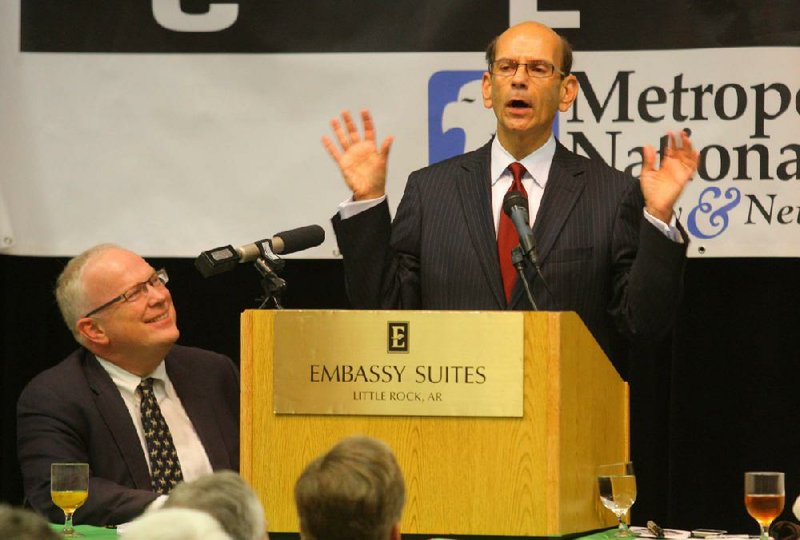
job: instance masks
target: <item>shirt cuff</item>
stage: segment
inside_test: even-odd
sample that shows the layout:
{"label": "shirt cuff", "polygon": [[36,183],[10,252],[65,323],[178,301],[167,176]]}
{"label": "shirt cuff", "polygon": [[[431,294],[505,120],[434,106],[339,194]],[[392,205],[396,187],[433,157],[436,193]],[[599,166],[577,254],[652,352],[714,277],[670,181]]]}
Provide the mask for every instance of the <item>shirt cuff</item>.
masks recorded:
{"label": "shirt cuff", "polygon": [[354,201],[352,196],[348,199],[339,204],[338,209],[339,215],[342,220],[347,219],[372,208],[383,202],[386,198],[386,194],[378,198],[359,201]]}
{"label": "shirt cuff", "polygon": [[677,218],[674,212],[673,213],[669,224],[666,223],[651,215],[646,209],[643,209],[643,214],[646,220],[657,228],[661,233],[674,242],[683,244],[684,242],[683,238],[677,228]]}

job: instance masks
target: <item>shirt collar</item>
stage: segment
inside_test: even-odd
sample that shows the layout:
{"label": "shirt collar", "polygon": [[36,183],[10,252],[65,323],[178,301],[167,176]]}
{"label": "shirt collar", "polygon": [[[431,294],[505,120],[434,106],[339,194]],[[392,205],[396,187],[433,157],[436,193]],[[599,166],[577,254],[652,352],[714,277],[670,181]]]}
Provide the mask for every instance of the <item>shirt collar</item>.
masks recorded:
{"label": "shirt collar", "polygon": [[555,137],[551,134],[546,143],[536,150],[522,159],[516,160],[501,144],[498,137],[494,138],[491,148],[491,164],[490,169],[492,185],[496,184],[505,172],[510,164],[516,161],[520,161],[536,182],[543,189],[544,189],[552,162],[556,149]]}
{"label": "shirt collar", "polygon": [[150,377],[163,383],[166,391],[169,391],[168,379],[163,359],[152,373],[143,377],[134,374],[127,371],[115,364],[96,355],[97,360],[109,375],[117,387],[123,388],[131,393],[135,392],[142,379]]}

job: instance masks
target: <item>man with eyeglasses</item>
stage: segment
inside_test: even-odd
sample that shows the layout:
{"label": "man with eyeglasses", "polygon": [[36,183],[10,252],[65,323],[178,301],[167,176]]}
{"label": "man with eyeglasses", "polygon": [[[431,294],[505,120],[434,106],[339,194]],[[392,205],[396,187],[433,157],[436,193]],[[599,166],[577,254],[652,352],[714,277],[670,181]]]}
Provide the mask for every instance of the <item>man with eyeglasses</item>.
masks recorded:
{"label": "man with eyeglasses", "polygon": [[633,338],[657,339],[667,334],[673,324],[682,289],[682,277],[688,238],[676,222],[673,206],[697,167],[698,156],[686,134],[673,135],[658,167],[653,147],[645,147],[642,173],[638,182],[598,160],[590,160],[570,152],[553,137],[552,125],[557,111],[568,112],[578,93],[578,80],[571,74],[572,56],[570,44],[547,26],[530,21],[513,26],[492,41],[486,51],[488,68],[482,79],[483,102],[496,115],[496,135],[482,148],[411,173],[393,223],[385,196],[386,168],[392,136],[378,146],[370,113],[362,110],[363,137],[348,112],[331,122],[337,143],[323,136],[323,144],[338,166],[353,196],[340,206],[332,221],[344,262],[346,286],[352,306],[362,308],[502,310],[532,309],[511,260],[511,250],[519,241],[501,207],[510,187],[527,198],[541,277],[529,265],[526,271],[539,310],[576,310],[624,378],[627,374],[626,341]]}
{"label": "man with eyeglasses", "polygon": [[112,244],[92,247],[69,262],[57,280],[55,295],[64,320],[82,347],[55,366],[38,375],[24,388],[17,405],[18,451],[27,501],[52,522],[63,521],[63,512],[52,503],[50,492],[50,463],[87,462],[90,466],[89,497],[75,515],[75,523],[114,525],[131,520],[180,481],[194,479],[218,469],[239,469],[239,380],[237,368],[229,358],[209,351],[174,345],[179,336],[166,270],[155,270],[137,254]]}

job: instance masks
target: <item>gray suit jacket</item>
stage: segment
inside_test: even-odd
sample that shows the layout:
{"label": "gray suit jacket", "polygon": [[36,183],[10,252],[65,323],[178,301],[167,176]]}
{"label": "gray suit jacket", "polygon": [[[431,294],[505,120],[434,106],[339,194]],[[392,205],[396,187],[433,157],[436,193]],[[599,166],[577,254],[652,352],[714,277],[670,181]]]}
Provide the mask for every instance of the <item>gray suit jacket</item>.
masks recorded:
{"label": "gray suit jacket", "polygon": [[[686,244],[672,242],[642,217],[644,202],[638,182],[598,160],[590,160],[568,151],[559,142],[533,230],[542,272],[551,294],[530,270],[528,275],[539,310],[576,310],[624,378],[627,372],[625,339],[662,337],[671,329],[681,296]],[[343,258],[348,296],[354,307],[366,309],[406,309],[479,310],[531,309],[521,283],[517,283],[508,306],[504,298],[491,208],[490,143],[479,149],[411,173],[393,224],[386,203],[343,221],[335,215],[332,222]]]}
{"label": "gray suit jacket", "polygon": [[[96,525],[117,524],[128,521],[142,512],[157,496],[151,489],[151,480],[145,456],[129,413],[118,390],[108,374],[89,351],[80,348],[57,365],[36,376],[21,393],[17,407],[18,456],[21,467],[26,497],[31,505],[53,522],[61,522],[65,516],[50,500],[50,464],[54,462],[88,462],[90,466],[89,499],[75,514],[75,522]],[[208,351],[175,345],[165,359],[165,367],[172,383],[205,449],[213,469],[239,469],[239,372],[228,357]]]}

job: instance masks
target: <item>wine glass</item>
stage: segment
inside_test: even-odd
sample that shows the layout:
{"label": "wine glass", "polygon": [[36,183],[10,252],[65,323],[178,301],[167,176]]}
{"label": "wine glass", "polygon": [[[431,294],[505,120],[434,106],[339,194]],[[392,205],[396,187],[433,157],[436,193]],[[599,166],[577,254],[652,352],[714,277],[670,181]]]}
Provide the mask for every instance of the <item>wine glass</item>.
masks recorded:
{"label": "wine glass", "polygon": [[54,504],[62,509],[65,515],[65,523],[61,533],[65,537],[83,536],[74,530],[72,522],[73,513],[88,499],[89,475],[89,465],[85,463],[51,463],[51,497]]}
{"label": "wine glass", "polygon": [[745,472],[745,487],[744,492],[745,506],[749,515],[757,521],[761,529],[760,540],[769,540],[769,527],[774,519],[783,511],[785,501],[784,472]]}
{"label": "wine glass", "polygon": [[600,465],[597,475],[600,498],[603,505],[614,513],[618,520],[618,529],[614,536],[619,537],[629,537],[634,536],[623,519],[623,517],[634,503],[636,499],[636,484],[632,461],[607,465]]}

